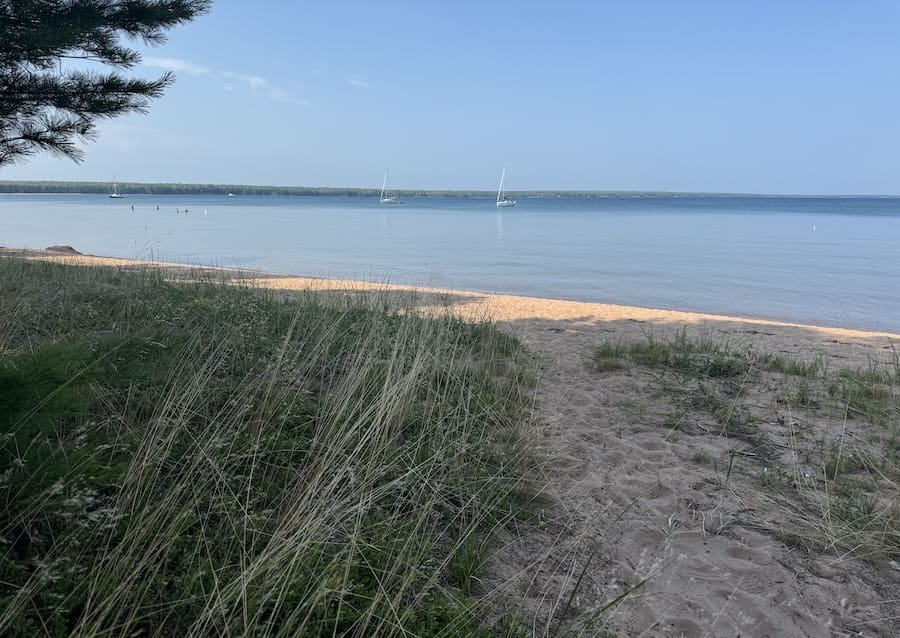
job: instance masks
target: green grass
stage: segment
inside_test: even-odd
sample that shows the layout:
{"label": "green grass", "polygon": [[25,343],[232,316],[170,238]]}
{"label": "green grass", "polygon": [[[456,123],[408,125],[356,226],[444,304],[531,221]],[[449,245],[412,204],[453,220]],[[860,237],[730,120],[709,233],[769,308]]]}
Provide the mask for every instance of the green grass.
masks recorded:
{"label": "green grass", "polygon": [[786,375],[808,378],[814,378],[825,373],[827,368],[824,358],[819,357],[811,361],[802,359],[786,357],[763,352],[758,358],[760,364],[764,366],[770,370],[782,373]]}
{"label": "green grass", "polygon": [[845,369],[840,372],[829,388],[830,393],[846,405],[849,416],[862,418],[870,422],[889,427],[900,427],[900,381],[892,369],[871,365],[866,368],[853,370]]}
{"label": "green grass", "polygon": [[274,294],[205,280],[170,283],[158,270],[125,271],[3,259],[0,267],[0,421],[0,635],[120,635],[503,635],[517,624],[509,618],[487,627],[484,599],[475,597],[492,531],[527,508],[529,447],[524,425],[530,374],[518,343],[489,324],[468,324],[451,317],[423,318],[410,306],[306,293],[288,301]]}
{"label": "green grass", "polygon": [[733,351],[727,344],[718,344],[708,339],[689,340],[684,330],[670,340],[660,340],[648,334],[643,341],[624,343],[607,341],[596,347],[593,354],[592,361],[595,370],[602,372],[615,370],[630,365],[650,367],[661,367],[680,371],[688,374],[714,378],[728,378],[746,374],[750,369],[750,362],[742,353]]}
{"label": "green grass", "polygon": [[607,372],[621,369],[625,367],[627,355],[627,348],[620,343],[608,341],[596,347],[592,359],[592,364],[595,371],[602,372]]}
{"label": "green grass", "polygon": [[[662,367],[712,378],[726,378],[746,375],[753,367],[779,372],[786,375],[812,379],[825,374],[827,370],[826,360],[821,356],[811,360],[806,360],[767,353],[755,353],[750,350],[737,349],[727,342],[721,343],[708,337],[688,338],[686,330],[682,329],[671,339],[659,339],[648,333],[642,341],[626,343],[607,341],[594,348],[593,361],[595,370],[603,372],[620,369],[628,364],[652,367]],[[895,353],[895,367],[889,373],[900,375],[900,362]]]}

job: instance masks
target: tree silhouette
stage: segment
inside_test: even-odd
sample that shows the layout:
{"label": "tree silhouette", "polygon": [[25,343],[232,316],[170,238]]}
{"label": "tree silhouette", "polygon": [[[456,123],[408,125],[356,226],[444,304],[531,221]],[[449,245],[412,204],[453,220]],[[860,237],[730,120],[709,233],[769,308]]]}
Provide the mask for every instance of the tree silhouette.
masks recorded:
{"label": "tree silhouette", "polygon": [[209,9],[212,0],[0,0],[0,168],[43,150],[81,162],[84,153],[76,144],[95,138],[96,121],[132,112],[146,112],[150,100],[159,97],[175,78],[169,71],[156,80],[128,78],[122,72],[140,63],[140,53],[122,44],[123,37],[154,45],[164,43],[166,29],[191,20]]}

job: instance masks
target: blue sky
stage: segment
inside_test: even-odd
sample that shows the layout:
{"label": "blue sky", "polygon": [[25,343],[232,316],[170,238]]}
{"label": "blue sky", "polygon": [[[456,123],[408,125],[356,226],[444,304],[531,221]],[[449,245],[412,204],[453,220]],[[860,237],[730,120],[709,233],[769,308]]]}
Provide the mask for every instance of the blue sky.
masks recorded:
{"label": "blue sky", "polygon": [[46,156],[0,171],[0,178],[234,183],[379,187],[386,168],[394,188],[493,189],[505,165],[508,189],[658,190],[830,194],[900,194],[900,2],[384,2],[318,2],[217,0],[211,13],[170,33],[168,44],[146,50],[140,74],[155,75],[165,68],[176,70],[178,82],[148,113],[104,122],[82,165]]}

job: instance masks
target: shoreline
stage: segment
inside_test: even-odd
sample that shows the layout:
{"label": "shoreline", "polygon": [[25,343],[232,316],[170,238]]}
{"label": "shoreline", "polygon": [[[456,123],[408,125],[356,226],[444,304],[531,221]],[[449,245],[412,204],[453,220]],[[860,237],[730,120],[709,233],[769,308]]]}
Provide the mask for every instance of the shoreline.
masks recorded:
{"label": "shoreline", "polygon": [[[465,301],[454,301],[452,305],[465,316],[482,317],[486,315],[499,322],[511,322],[529,319],[538,320],[573,321],[577,323],[622,322],[646,323],[671,327],[702,326],[708,324],[723,326],[759,326],[779,330],[812,332],[824,337],[870,344],[874,341],[900,341],[900,333],[794,322],[773,319],[746,317],[607,303],[432,287],[359,280],[279,273],[231,267],[196,265],[174,262],[155,261],[84,254],[75,251],[0,247],[0,256],[31,259],[47,259],[61,263],[121,267],[135,266],[179,270],[207,271],[235,275],[243,282],[268,288],[289,291],[326,288],[332,291],[360,292],[367,291],[388,291],[431,295]],[[772,336],[764,332],[758,331],[761,336]]]}

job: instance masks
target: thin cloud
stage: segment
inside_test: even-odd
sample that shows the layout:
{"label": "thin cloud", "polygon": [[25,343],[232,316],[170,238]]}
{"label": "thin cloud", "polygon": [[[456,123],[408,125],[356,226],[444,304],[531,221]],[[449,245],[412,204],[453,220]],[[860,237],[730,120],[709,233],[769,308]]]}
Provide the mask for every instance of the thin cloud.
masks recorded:
{"label": "thin cloud", "polygon": [[177,58],[146,57],[142,62],[143,66],[181,72],[196,76],[209,76],[225,81],[222,88],[226,91],[232,91],[239,86],[246,88],[254,95],[264,95],[270,99],[277,102],[302,105],[309,105],[309,100],[297,96],[288,90],[273,83],[269,79],[257,75],[228,71],[215,71],[209,67]]}
{"label": "thin cloud", "polygon": [[194,76],[208,75],[212,70],[208,67],[177,58],[166,58],[148,57],[143,59],[142,64],[144,66],[187,73]]}
{"label": "thin cloud", "polygon": [[228,71],[224,71],[218,75],[223,79],[228,80],[224,87],[226,91],[232,90],[236,84],[242,85],[249,89],[253,95],[263,94],[274,101],[285,103],[304,105],[310,104],[308,100],[296,96],[288,90],[282,87],[276,85],[266,78],[259,76]]}
{"label": "thin cloud", "polygon": [[356,78],[350,78],[348,81],[351,85],[362,88],[373,90],[381,90],[381,87],[375,85]]}
{"label": "thin cloud", "polygon": [[228,71],[224,71],[219,75],[224,79],[233,81],[242,84],[251,90],[256,95],[260,90],[271,86],[271,83],[265,78],[258,76],[232,72]]}
{"label": "thin cloud", "polygon": [[268,97],[276,101],[285,103],[303,105],[309,105],[309,100],[295,96],[288,91],[279,87],[271,87],[268,92]]}

